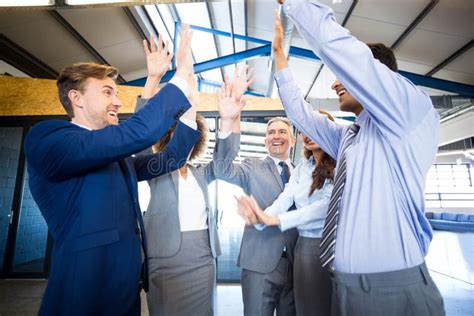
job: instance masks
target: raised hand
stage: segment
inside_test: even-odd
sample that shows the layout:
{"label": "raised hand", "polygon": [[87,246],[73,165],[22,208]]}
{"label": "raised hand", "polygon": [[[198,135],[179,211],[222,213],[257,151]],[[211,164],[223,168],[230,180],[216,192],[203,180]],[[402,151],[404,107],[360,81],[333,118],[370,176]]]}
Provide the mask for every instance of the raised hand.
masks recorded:
{"label": "raised hand", "polygon": [[272,48],[276,65],[276,71],[279,71],[285,68],[288,68],[288,62],[283,49],[283,44],[284,34],[280,16],[278,10],[275,10],[274,31],[274,37],[272,43]]}
{"label": "raised hand", "polygon": [[180,42],[179,47],[177,51],[176,57],[177,67],[176,75],[182,79],[186,80],[194,73],[193,66],[192,52],[191,50],[192,32],[188,24],[181,24]]}
{"label": "raised hand", "polygon": [[232,81],[232,88],[235,99],[240,101],[245,92],[254,80],[253,73],[253,68],[251,68],[246,65],[240,70],[239,67],[236,63],[234,74]]}
{"label": "raised hand", "polygon": [[143,40],[144,51],[145,51],[147,63],[148,76],[161,78],[166,72],[170,67],[171,61],[173,56],[173,52],[168,52],[168,41],[166,41],[164,47],[163,46],[162,34],[159,34],[158,45],[156,45],[155,41],[153,36],[150,36],[150,46],[146,40]]}
{"label": "raised hand", "polygon": [[226,75],[225,81],[221,88],[221,91],[219,95],[219,113],[222,121],[232,121],[239,117],[240,113],[246,102],[245,98],[241,96],[239,100],[238,98],[237,100],[235,92],[232,88],[232,83],[230,83]]}
{"label": "raised hand", "polygon": [[283,40],[284,34],[283,27],[281,21],[280,13],[276,10],[275,9],[274,16],[274,37],[272,43],[272,47],[273,51],[282,51],[283,49]]}

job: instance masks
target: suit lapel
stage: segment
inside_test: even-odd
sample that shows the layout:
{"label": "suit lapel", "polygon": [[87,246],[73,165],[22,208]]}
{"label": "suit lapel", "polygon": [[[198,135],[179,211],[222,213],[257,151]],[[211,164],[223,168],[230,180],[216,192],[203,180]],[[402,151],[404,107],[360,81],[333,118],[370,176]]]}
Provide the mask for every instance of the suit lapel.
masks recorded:
{"label": "suit lapel", "polygon": [[174,186],[176,193],[177,198],[179,198],[179,169],[175,170],[176,171],[171,172],[171,175]]}
{"label": "suit lapel", "polygon": [[271,157],[267,157],[264,161],[270,169],[277,182],[282,190],[283,190],[284,186],[281,178],[275,163]]}

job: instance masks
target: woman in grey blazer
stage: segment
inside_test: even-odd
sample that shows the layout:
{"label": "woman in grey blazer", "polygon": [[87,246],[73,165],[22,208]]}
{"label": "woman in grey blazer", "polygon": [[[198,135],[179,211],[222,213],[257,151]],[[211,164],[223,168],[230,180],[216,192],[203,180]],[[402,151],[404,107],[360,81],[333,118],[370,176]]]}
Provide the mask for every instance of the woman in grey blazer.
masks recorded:
{"label": "woman in grey blazer", "polygon": [[[196,115],[196,124],[201,136],[191,152],[184,167],[166,175],[150,180],[150,201],[144,217],[145,228],[147,235],[149,271],[149,291],[147,295],[149,314],[153,316],[209,315],[213,314],[214,291],[216,279],[216,270],[215,259],[220,253],[220,246],[217,232],[215,214],[209,203],[208,184],[215,179],[213,162],[203,166],[194,166],[189,163],[206,151],[208,129],[204,117]],[[138,98],[137,111],[143,107],[147,100],[157,92],[161,77],[168,70],[172,55],[167,52],[168,42],[164,46],[160,35],[157,46],[152,37],[149,46],[144,40],[144,46],[147,57],[148,76],[143,91],[142,98]],[[239,113],[245,102],[242,96],[252,79],[246,76],[240,78],[235,74],[232,86],[226,79],[228,90],[233,92],[227,95],[227,104],[219,104],[219,112]],[[187,82],[176,80],[172,83],[183,87],[183,91],[189,91],[187,96],[194,109],[197,104],[198,95],[195,78],[188,78]],[[164,150],[171,138],[175,127],[172,127],[168,132],[153,148],[154,152]],[[157,168],[164,167],[149,164],[148,168]],[[187,120],[186,125],[195,122]]]}
{"label": "woman in grey blazer", "polygon": [[[214,180],[213,163],[203,166],[194,166],[188,163],[196,158],[206,150],[207,134],[208,130],[204,117],[198,115],[196,119],[197,127],[201,133],[201,137],[194,147],[185,166],[167,175],[150,180],[150,202],[144,217],[144,221],[148,239],[150,288],[147,297],[150,315],[210,315],[212,311],[216,272],[215,259],[220,253],[220,249],[214,212],[210,206],[207,185]],[[173,128],[153,147],[154,152],[161,151],[165,148],[173,133]]]}

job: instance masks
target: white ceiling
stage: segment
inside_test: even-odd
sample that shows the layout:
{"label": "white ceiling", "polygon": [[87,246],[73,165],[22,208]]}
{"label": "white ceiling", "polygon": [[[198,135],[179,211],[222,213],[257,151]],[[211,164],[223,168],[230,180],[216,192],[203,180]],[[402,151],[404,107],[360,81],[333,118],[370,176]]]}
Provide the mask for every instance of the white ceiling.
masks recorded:
{"label": "white ceiling", "polygon": [[[474,38],[474,0],[441,0],[407,37],[395,51],[400,64],[400,69],[424,75],[454,52]],[[118,67],[127,82],[145,76],[141,39],[121,7],[87,9],[62,9],[58,11],[65,20],[110,63]],[[45,11],[37,10],[0,10],[0,32],[56,71],[69,63],[86,60],[98,61],[85,48]],[[345,26],[357,37],[366,42],[383,42],[389,46],[393,43],[429,2],[428,0],[359,0]],[[174,20],[171,11],[175,10],[180,20],[195,25],[231,32],[229,5],[228,1],[204,3],[180,3],[173,5],[149,5],[145,9],[154,21],[158,30],[169,40],[174,36]],[[278,7],[275,1],[240,0],[231,2],[234,33],[269,40],[273,37],[273,12]],[[195,30],[193,44],[195,61],[200,62],[233,53],[232,40],[227,37],[217,36]],[[473,48],[436,73],[433,77],[474,85]],[[289,59],[303,92],[307,92],[320,65],[315,61]],[[256,70],[256,80],[252,88],[257,92],[267,93],[270,75],[267,58],[259,58],[249,62]],[[324,68],[310,93],[310,99],[335,97],[327,91],[328,79],[333,79]],[[333,4],[331,0],[321,1],[333,7],[340,23],[344,20],[352,4],[351,0],[344,0],[340,3]],[[202,78],[213,81],[222,81],[222,72],[217,69],[202,74]],[[236,39],[236,52],[259,45]],[[291,45],[308,48],[295,29]],[[232,67],[226,67],[224,71],[232,73]],[[145,27],[146,33],[153,31]]]}
{"label": "white ceiling", "polygon": [[[172,49],[176,20],[194,25],[272,41],[274,10],[278,8],[275,0],[231,0],[231,11],[228,1],[150,5],[128,8],[146,35],[161,33]],[[394,51],[399,63],[399,69],[423,75],[427,73],[474,38],[474,0],[440,0]],[[146,77],[146,68],[140,32],[135,28],[123,7],[105,7],[101,8],[77,8],[56,10],[60,15],[106,62],[117,67],[126,82]],[[38,60],[58,72],[66,65],[81,61],[100,62],[87,47],[61,25],[48,11],[36,9],[24,10],[0,10],[0,34],[28,52]],[[344,0],[333,5],[332,0],[321,1],[333,7],[339,24],[347,19],[346,27],[359,39],[366,42],[382,42],[388,46],[392,45],[429,3],[429,0],[358,0],[350,16],[348,12],[353,4],[353,0]],[[290,57],[289,65],[302,92],[315,107],[336,111],[338,107],[335,93],[329,87],[336,78],[329,69],[316,61]],[[193,41],[193,53],[196,64],[235,53],[231,37],[218,36],[195,30]],[[466,84],[474,85],[474,51],[472,47],[434,74],[433,77]],[[265,124],[261,122],[243,122],[242,127],[243,135],[242,156],[264,156],[265,150],[262,146]],[[274,85],[268,56],[247,61],[255,69],[255,81],[251,87],[252,91],[278,98],[276,89],[269,89],[269,85]],[[472,111],[442,125],[442,143],[448,143],[463,137],[473,136]],[[234,66],[230,65],[219,69],[214,69],[200,74],[200,78],[215,84],[202,86],[205,92],[217,92],[223,73],[233,76]],[[2,60],[0,54],[0,73],[6,73],[16,76],[28,76],[28,69],[18,69]],[[241,52],[262,45],[235,39],[235,52]],[[290,40],[292,46],[308,49],[307,45],[295,29]],[[429,95],[442,95],[453,93],[422,87]],[[203,161],[209,160],[215,136],[211,131],[210,148]],[[210,128],[215,132],[215,125]]]}
{"label": "white ceiling", "polygon": [[[474,38],[474,0],[440,0],[395,50],[400,69],[418,74],[424,75]],[[87,8],[61,9],[57,11],[102,57],[105,61],[119,68],[125,81],[135,80],[147,76],[141,36],[127,15],[123,7],[105,7],[101,8]],[[26,10],[0,10],[0,33],[58,73],[65,65],[80,61],[91,61],[100,62],[93,54],[45,10],[34,9]],[[345,25],[353,35],[366,42],[383,42],[390,47],[430,2],[429,0],[358,0]],[[231,32],[229,1],[211,1],[207,2],[151,5],[143,7],[129,7],[145,34],[156,34],[155,29],[169,41],[173,39],[176,20],[208,28]],[[273,21],[274,11],[278,6],[275,0],[236,0],[231,2],[231,7],[234,33],[271,41],[273,35]],[[335,77],[327,67],[323,67],[315,82],[315,77],[322,65],[318,62],[290,56],[289,63],[302,93],[314,104],[325,106],[324,100],[337,98],[330,86]],[[193,45],[194,58],[197,63],[232,54],[234,50],[230,37],[218,36],[195,30]],[[432,77],[474,85],[474,48],[470,49],[435,73]],[[266,95],[273,83],[268,57],[259,57],[247,62],[255,69],[255,81],[250,89]],[[337,19],[341,24],[346,18],[354,1],[348,0],[333,4],[331,0],[321,1],[333,7]],[[230,65],[221,69],[214,69],[200,74],[202,79],[221,84],[223,72],[232,75],[234,67]],[[0,74],[5,72],[17,76],[28,75],[27,71],[13,67],[0,58]],[[235,52],[241,52],[261,45],[235,39]],[[292,36],[291,45],[303,48],[308,48],[295,29]],[[451,94],[445,91],[424,88],[431,95]],[[216,91],[217,87],[207,86],[205,91]],[[271,96],[278,97],[274,88]],[[332,106],[331,100],[327,100],[328,106]]]}

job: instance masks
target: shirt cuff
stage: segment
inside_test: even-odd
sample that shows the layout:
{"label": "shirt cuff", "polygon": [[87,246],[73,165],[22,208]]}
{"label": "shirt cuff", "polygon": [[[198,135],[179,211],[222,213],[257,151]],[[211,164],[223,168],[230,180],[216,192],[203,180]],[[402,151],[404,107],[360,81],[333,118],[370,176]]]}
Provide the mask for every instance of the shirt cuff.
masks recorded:
{"label": "shirt cuff", "polygon": [[264,224],[254,224],[255,229],[259,230],[260,231],[261,231],[266,228],[266,225]]}
{"label": "shirt cuff", "polygon": [[[283,3],[283,8],[285,12],[288,16],[291,11],[292,10],[296,7],[298,0],[296,1],[289,0],[285,0],[284,5]],[[299,2],[301,2],[300,0]]]}
{"label": "shirt cuff", "polygon": [[224,132],[218,131],[218,138],[220,139],[224,139],[228,138],[231,134],[232,133],[231,131],[227,132]]}
{"label": "shirt cuff", "polygon": [[292,73],[290,69],[288,68],[284,68],[284,69],[277,71],[274,76],[278,87],[279,87],[289,82],[293,82],[294,81]]}
{"label": "shirt cuff", "polygon": [[197,130],[197,125],[196,121],[190,120],[181,116],[179,120],[184,124],[191,128],[195,130]]}
{"label": "shirt cuff", "polygon": [[187,81],[183,79],[176,76],[172,76],[174,77],[168,82],[171,83],[178,87],[186,97],[187,98],[189,94],[189,86]]}
{"label": "shirt cuff", "polygon": [[282,232],[283,232],[289,229],[289,226],[286,219],[284,215],[288,213],[282,213],[284,214],[279,214],[277,215],[279,219],[280,223],[279,225],[278,225],[281,231]]}

